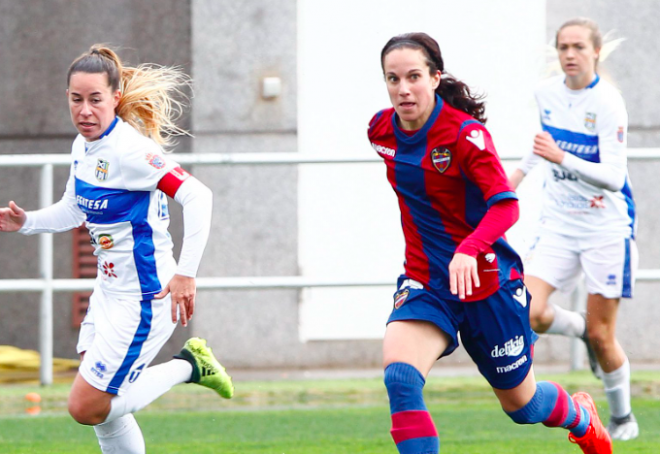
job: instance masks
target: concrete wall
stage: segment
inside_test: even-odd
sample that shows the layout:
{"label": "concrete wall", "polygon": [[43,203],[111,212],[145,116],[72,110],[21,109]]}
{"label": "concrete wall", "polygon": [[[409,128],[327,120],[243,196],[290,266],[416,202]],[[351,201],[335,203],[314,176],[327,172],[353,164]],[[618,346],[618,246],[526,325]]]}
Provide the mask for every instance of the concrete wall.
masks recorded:
{"label": "concrete wall", "polygon": [[[0,153],[68,153],[75,132],[70,123],[64,95],[66,69],[72,60],[96,41],[122,46],[121,56],[130,61],[181,65],[194,76],[196,95],[187,121],[196,138],[182,142],[175,152],[298,152],[297,1],[285,0],[240,2],[225,0],[98,1],[31,0],[26,2],[0,1]],[[215,198],[213,228],[200,276],[262,276],[299,274],[298,246],[298,173],[295,166],[197,167],[191,171],[214,189]],[[191,335],[206,336],[227,365],[234,367],[374,366],[380,363],[380,340],[299,341],[299,293],[292,290],[257,291],[199,292],[197,311],[190,329],[179,328],[160,356],[162,360],[178,349],[182,340]],[[587,15],[599,21],[604,31],[616,28],[628,39],[606,65],[625,96],[631,116],[630,146],[660,147],[659,89],[653,78],[660,60],[653,36],[644,31],[656,29],[660,20],[650,1],[590,1],[546,0],[548,40],[560,23],[575,15]],[[639,284],[636,299],[621,310],[620,336],[633,361],[658,359],[659,341],[639,328],[659,316],[653,297],[659,291],[658,284]],[[658,267],[660,247],[653,239],[658,221],[653,186],[660,162],[632,162],[630,168],[640,215],[639,239],[642,268]],[[35,349],[38,345],[38,295],[0,293],[0,343]],[[0,235],[0,279],[38,277],[37,239],[18,235]],[[0,204],[13,199],[28,209],[37,209],[37,171],[21,169],[0,169]],[[55,355],[73,358],[77,331],[70,327],[70,294],[56,297]],[[56,277],[70,277],[70,234],[60,234],[55,238]],[[539,343],[539,361],[566,360],[566,340],[545,338]],[[260,82],[265,76],[282,78],[282,95],[267,101],[260,96]],[[62,191],[67,172],[63,169],[57,171],[56,195]],[[462,350],[448,359],[456,363],[469,361]],[[173,224],[174,238],[181,236],[180,221]],[[566,304],[560,295],[556,302]],[[173,221],[181,218],[175,211]]]}
{"label": "concrete wall", "polygon": [[[193,115],[195,134],[194,153],[229,152],[296,152],[298,143],[297,90],[297,10],[295,0],[262,0],[247,2],[196,0],[193,4],[193,71],[199,96],[195,99]],[[200,273],[205,276],[289,276],[298,274],[298,172],[295,166],[235,167],[196,169],[195,174],[213,186],[215,195],[213,232]],[[298,331],[298,313],[299,295],[297,291],[272,290],[268,291],[201,292],[192,331],[207,338],[226,363],[238,367],[322,366],[336,364],[372,364],[378,360],[379,342],[360,343],[357,349],[354,342],[320,343],[300,343]],[[282,82],[282,95],[267,101],[261,97],[262,77],[279,77]]]}
{"label": "concrete wall", "polygon": [[[65,93],[67,69],[71,62],[94,43],[103,42],[120,48],[120,56],[131,63],[153,62],[165,65],[180,65],[189,70],[191,40],[190,1],[168,0],[156,2],[135,2],[128,0],[104,1],[32,0],[21,2],[0,0],[0,114],[0,154],[69,153],[75,130],[70,121]],[[16,294],[0,293],[0,344],[15,345],[22,348],[38,348],[38,318],[39,296],[35,294]],[[3,234],[0,238],[0,278],[38,278],[38,238]],[[4,207],[9,199],[29,210],[38,208],[38,170],[0,168],[0,204]],[[71,294],[58,294],[55,299],[55,356],[74,357],[78,331],[71,326]],[[71,278],[71,233],[62,233],[55,236],[55,278]],[[54,186],[56,201],[61,196],[69,169],[57,169]],[[173,222],[173,235],[180,235],[180,222]],[[179,151],[189,148],[187,141],[181,141]],[[178,344],[182,340],[177,331]]]}

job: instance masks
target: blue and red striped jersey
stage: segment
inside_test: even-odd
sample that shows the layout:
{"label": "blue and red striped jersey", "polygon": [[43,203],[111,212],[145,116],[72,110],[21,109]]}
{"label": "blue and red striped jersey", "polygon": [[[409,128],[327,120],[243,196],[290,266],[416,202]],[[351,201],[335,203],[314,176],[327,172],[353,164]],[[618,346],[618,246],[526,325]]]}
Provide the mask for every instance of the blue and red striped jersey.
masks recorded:
{"label": "blue and red striped jersey", "polygon": [[[449,299],[458,301],[458,297],[450,293],[448,266],[459,244],[473,232],[491,205],[505,199],[518,199],[509,183],[490,136],[484,125],[467,114],[452,107],[436,95],[436,105],[429,119],[421,129],[411,134],[402,131],[397,125],[395,110],[391,108],[377,113],[370,122],[368,137],[373,147],[384,160],[387,167],[387,177],[398,198],[405,241],[405,274],[444,295]],[[479,301],[494,293],[508,280],[521,278],[523,270],[520,258],[504,238],[500,238],[485,251],[477,256],[478,271],[481,285],[462,301]]]}

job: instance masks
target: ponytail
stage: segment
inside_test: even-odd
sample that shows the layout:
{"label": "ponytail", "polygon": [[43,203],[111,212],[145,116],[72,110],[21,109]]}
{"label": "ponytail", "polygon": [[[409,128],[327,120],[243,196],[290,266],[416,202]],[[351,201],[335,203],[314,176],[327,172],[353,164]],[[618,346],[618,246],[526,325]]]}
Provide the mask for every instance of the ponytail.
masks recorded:
{"label": "ponytail", "polygon": [[442,73],[441,81],[435,92],[441,96],[441,98],[453,107],[466,113],[482,123],[485,124],[487,120],[485,113],[485,101],[482,101],[485,96],[481,94],[473,94],[468,86],[451,75],[447,73]]}
{"label": "ponytail", "polygon": [[120,89],[121,97],[115,112],[120,118],[133,126],[142,134],[162,146],[173,145],[172,136],[191,135],[174,123],[181,115],[186,106],[185,101],[189,98],[183,91],[191,89],[191,79],[178,67],[169,67],[152,64],[143,64],[135,67],[125,66],[113,50],[103,45],[95,44],[71,64],[67,76],[67,86],[72,74],[79,72],[90,73],[105,73],[108,78],[108,84],[113,92]]}
{"label": "ponytail", "polygon": [[381,54],[381,66],[384,70],[384,60],[386,55],[394,49],[408,48],[422,51],[426,59],[427,65],[432,76],[438,71],[442,72],[441,81],[435,91],[443,100],[453,107],[466,113],[485,124],[487,120],[485,113],[485,103],[483,95],[472,93],[468,86],[444,71],[444,63],[438,43],[426,33],[409,33],[392,37],[383,48]]}

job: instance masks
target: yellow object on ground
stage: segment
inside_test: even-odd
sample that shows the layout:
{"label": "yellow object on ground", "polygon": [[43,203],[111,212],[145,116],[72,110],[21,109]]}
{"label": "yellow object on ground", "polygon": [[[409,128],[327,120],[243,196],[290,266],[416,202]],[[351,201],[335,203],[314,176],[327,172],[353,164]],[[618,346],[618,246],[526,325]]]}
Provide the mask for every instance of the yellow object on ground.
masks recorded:
{"label": "yellow object on ground", "polygon": [[[40,358],[39,351],[20,349],[14,346],[0,345],[0,383],[11,383],[16,382],[31,381],[39,378]],[[80,363],[79,360],[69,359],[53,358],[53,373],[69,376],[76,371]]]}

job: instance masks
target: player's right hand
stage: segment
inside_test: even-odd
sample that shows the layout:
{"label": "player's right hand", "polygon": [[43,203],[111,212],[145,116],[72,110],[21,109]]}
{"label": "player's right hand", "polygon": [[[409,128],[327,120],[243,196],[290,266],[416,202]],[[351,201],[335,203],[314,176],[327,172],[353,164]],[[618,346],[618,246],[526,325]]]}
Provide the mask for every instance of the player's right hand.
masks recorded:
{"label": "player's right hand", "polygon": [[459,299],[465,299],[466,296],[471,296],[474,288],[480,287],[480,282],[477,270],[477,262],[476,258],[470,256],[462,253],[456,253],[453,257],[449,265],[449,276],[450,292],[454,295],[458,295]]}
{"label": "player's right hand", "polygon": [[25,211],[14,202],[10,200],[9,207],[4,208],[0,208],[0,231],[11,232],[18,231],[24,224],[26,220],[26,216]]}

